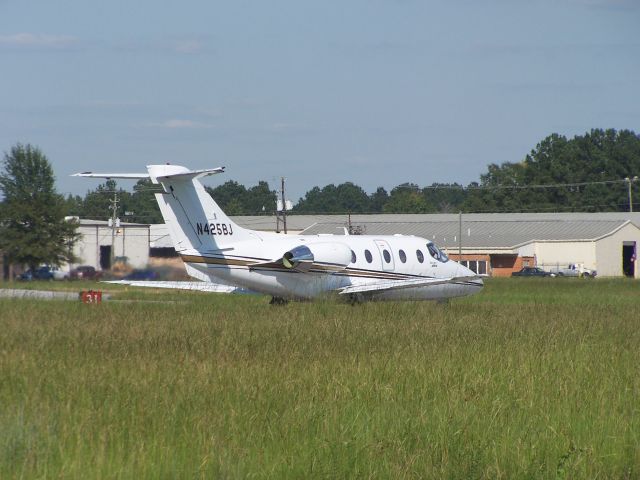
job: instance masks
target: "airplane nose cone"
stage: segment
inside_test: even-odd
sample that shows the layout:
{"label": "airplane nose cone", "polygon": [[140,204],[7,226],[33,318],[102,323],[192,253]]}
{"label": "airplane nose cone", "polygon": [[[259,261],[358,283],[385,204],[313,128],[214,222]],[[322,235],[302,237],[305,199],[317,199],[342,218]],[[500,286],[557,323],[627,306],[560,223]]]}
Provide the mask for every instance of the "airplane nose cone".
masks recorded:
{"label": "airplane nose cone", "polygon": [[[480,278],[474,278],[474,279],[467,281],[465,286],[465,290],[468,294],[472,294],[480,291],[483,287],[483,280]],[[456,277],[474,277],[478,275],[470,269],[462,265],[458,264],[456,271]]]}
{"label": "airplane nose cone", "polygon": [[456,277],[464,277],[475,276],[476,274],[470,269],[460,264],[457,264],[457,266],[455,274]]}

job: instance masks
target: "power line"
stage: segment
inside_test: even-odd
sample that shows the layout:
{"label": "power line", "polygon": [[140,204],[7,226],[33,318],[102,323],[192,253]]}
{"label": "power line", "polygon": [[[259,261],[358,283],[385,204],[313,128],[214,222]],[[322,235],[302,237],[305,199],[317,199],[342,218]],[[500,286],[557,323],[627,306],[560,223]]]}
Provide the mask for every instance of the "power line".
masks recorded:
{"label": "power line", "polygon": [[468,190],[489,189],[539,189],[554,188],[577,187],[593,185],[602,185],[620,183],[625,182],[624,178],[623,180],[613,180],[603,181],[583,182],[569,183],[547,184],[521,185],[499,185],[491,186],[493,185],[477,186],[470,185],[464,188]]}
{"label": "power line", "polygon": [[[554,188],[577,187],[594,185],[622,184],[627,182],[624,178],[617,180],[609,180],[582,182],[541,184],[521,185],[516,184],[510,185],[475,185],[472,183],[466,186],[457,184],[434,185],[418,187],[418,190],[481,190],[504,189],[541,189]],[[140,192],[163,193],[162,189],[150,187],[142,187],[131,192],[123,189],[114,190],[110,189],[88,191],[87,194],[99,193],[112,194],[113,192],[134,194]],[[66,195],[81,196],[71,192],[61,192],[62,195]],[[402,184],[392,188],[403,188]]]}
{"label": "power line", "polygon": [[[589,213],[592,212],[584,212],[585,209],[593,209],[617,207],[624,208],[628,208],[628,203],[606,203],[602,204],[577,205],[559,206],[539,206],[535,208],[514,207],[514,209],[498,209],[498,208],[483,210],[479,209],[469,210],[463,210],[463,213],[514,213],[525,212],[548,211],[561,211],[559,210]],[[415,214],[411,212],[356,212],[352,210],[342,210],[340,211],[313,211],[295,212],[289,215],[299,215],[326,216],[341,215],[377,215],[384,214],[395,215]],[[454,211],[446,212],[439,211],[415,213],[416,214],[454,214],[460,209],[455,206]],[[616,210],[616,212],[624,213],[624,210]],[[639,204],[634,202],[634,206]]]}

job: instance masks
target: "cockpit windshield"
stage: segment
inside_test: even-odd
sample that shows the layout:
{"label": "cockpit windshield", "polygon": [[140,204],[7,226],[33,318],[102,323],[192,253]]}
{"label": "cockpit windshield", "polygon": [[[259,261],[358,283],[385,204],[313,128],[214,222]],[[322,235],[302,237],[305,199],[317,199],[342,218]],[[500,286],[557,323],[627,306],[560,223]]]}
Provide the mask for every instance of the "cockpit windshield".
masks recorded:
{"label": "cockpit windshield", "polygon": [[446,263],[449,259],[446,253],[438,248],[435,244],[431,243],[427,243],[427,248],[429,252],[432,257],[433,258],[443,263]]}

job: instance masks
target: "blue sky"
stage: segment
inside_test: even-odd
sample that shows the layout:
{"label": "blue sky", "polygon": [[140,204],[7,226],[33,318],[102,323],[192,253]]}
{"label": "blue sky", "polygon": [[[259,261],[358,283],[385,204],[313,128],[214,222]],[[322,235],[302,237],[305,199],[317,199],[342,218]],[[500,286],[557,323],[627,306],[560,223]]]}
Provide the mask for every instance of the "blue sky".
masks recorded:
{"label": "blue sky", "polygon": [[476,181],[489,163],[521,160],[541,139],[554,132],[573,137],[593,128],[640,129],[640,0],[539,0],[434,1],[400,0],[227,2],[209,1],[158,2],[149,0],[93,2],[75,0],[41,1],[0,0],[0,150],[7,152],[17,141],[40,146],[55,167],[58,191],[83,194],[98,182],[67,177],[78,170],[139,171],[147,164],[168,162],[198,168],[225,165],[228,173],[209,182],[234,179],[248,186],[266,179],[274,189],[280,176],[286,176],[289,195],[294,201],[315,185],[352,181],[371,193],[379,184],[388,189],[408,180],[423,186],[435,182]]}

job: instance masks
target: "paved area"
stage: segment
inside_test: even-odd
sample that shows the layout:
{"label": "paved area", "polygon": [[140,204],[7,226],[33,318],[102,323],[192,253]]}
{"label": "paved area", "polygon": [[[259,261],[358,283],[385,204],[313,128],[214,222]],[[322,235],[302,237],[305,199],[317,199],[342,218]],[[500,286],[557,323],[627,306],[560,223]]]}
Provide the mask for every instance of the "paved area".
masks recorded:
{"label": "paved area", "polygon": [[[50,291],[15,289],[0,289],[0,298],[21,298],[30,299],[53,300],[65,300],[80,301],[80,292],[70,292]],[[102,294],[102,300],[106,300],[110,296]]]}

